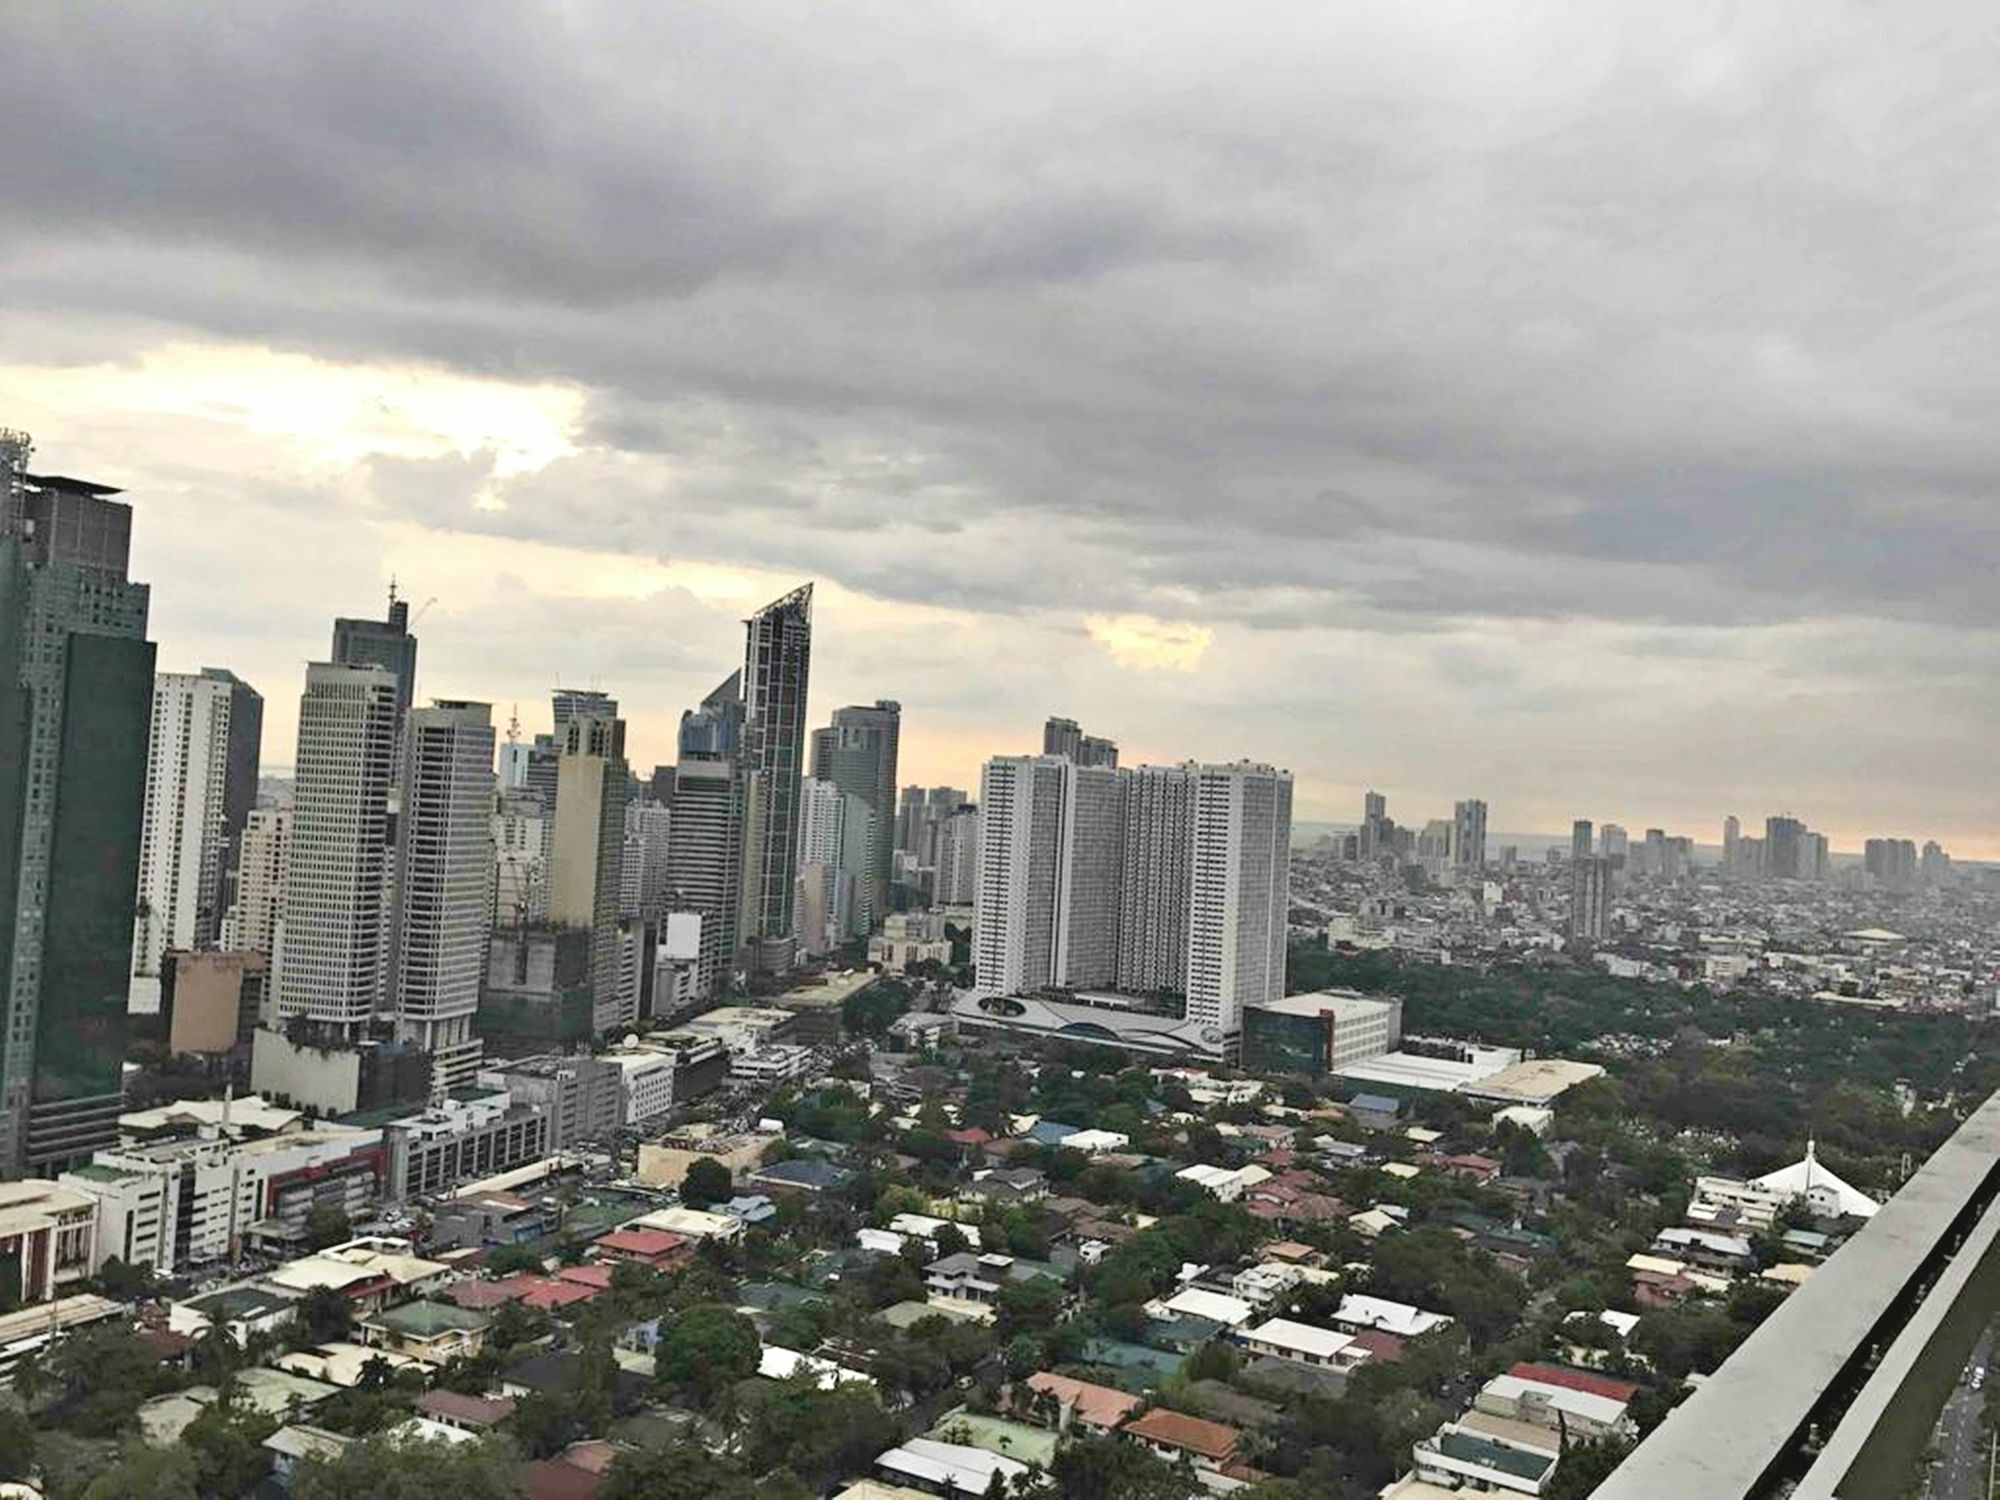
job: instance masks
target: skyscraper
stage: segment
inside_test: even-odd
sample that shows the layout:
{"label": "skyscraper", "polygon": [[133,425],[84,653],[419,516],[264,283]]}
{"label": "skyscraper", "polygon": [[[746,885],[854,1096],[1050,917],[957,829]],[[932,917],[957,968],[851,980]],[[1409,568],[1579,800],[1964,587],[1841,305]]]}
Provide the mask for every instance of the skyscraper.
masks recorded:
{"label": "skyscraper", "polygon": [[1115,769],[1118,764],[1118,747],[1109,739],[1086,735],[1075,720],[1052,716],[1045,722],[1043,754],[1065,758],[1083,766]]}
{"label": "skyscraper", "polygon": [[219,940],[233,880],[240,837],[257,792],[262,713],[262,697],[228,671],[208,667],[198,674],[159,674],[155,680],[148,752],[138,898],[134,927],[130,1008],[136,1013],[158,1013],[162,957],[168,951],[213,947]]}
{"label": "skyscraper", "polygon": [[1610,878],[1609,862],[1605,857],[1587,854],[1572,861],[1571,889],[1570,937],[1585,942],[1602,941],[1608,933]]}
{"label": "skyscraper", "polygon": [[432,1089],[437,1097],[474,1080],[482,1048],[472,1031],[491,928],[490,892],[494,866],[492,823],[495,735],[487,704],[443,701],[411,711],[407,717],[395,901],[390,996],[398,1038],[415,1044],[432,1057]]}
{"label": "skyscraper", "polygon": [[806,584],[766,606],[748,621],[742,678],[745,835],[740,942],[755,968],[768,971],[784,970],[792,962],[799,786],[804,769],[804,743],[810,660],[812,584]]}
{"label": "skyscraper", "polygon": [[1388,821],[1385,795],[1371,790],[1364,793],[1363,815],[1357,838],[1357,853],[1362,860],[1371,860],[1384,851]]}
{"label": "skyscraper", "polygon": [[1117,988],[1139,995],[1184,995],[1187,977],[1188,931],[1197,773],[1191,765],[1137,767],[1128,773],[1124,815]]}
{"label": "skyscraper", "polygon": [[1623,867],[1629,856],[1629,836],[1625,827],[1612,823],[1604,823],[1600,830],[1600,852],[1609,862],[1614,873]]}
{"label": "skyscraper", "polygon": [[1478,799],[1466,799],[1455,803],[1452,839],[1452,862],[1458,869],[1476,872],[1482,870],[1486,863],[1487,827],[1487,803]]}
{"label": "skyscraper", "polygon": [[[874,705],[837,708],[830,727],[813,732],[811,776],[839,788],[842,794],[860,797],[870,809],[865,846],[857,845],[849,855],[862,873],[853,908],[848,914],[849,936],[864,936],[887,915],[894,868],[897,768],[900,733],[900,706],[891,700],[878,700]],[[858,829],[848,828],[849,841],[859,838]]]}
{"label": "skyscraper", "polygon": [[1812,879],[1812,871],[1806,867],[1805,840],[1808,831],[1801,821],[1789,815],[1767,817],[1765,836],[1765,862],[1767,873],[1775,879]]}
{"label": "skyscraper", "polygon": [[1043,989],[1053,982],[1060,837],[1065,774],[1071,763],[1061,758],[1016,756],[991,759],[983,768],[980,801],[980,845],[974,956],[978,988],[985,993],[1015,993]]}
{"label": "skyscraper", "polygon": [[1192,861],[1186,1015],[1204,1025],[1218,1043],[1240,1034],[1243,1007],[1284,996],[1286,964],[1292,786],[1291,774],[1265,765],[1243,762],[1198,767]]}
{"label": "skyscraper", "polygon": [[720,992],[732,972],[737,948],[736,935],[742,855],[743,783],[733,756],[695,757],[684,753],[678,767],[669,862],[669,909],[697,915],[700,926],[694,985],[696,995],[707,998]]}
{"label": "skyscraper", "polygon": [[1593,848],[1593,825],[1589,819],[1578,819],[1573,822],[1570,856],[1573,863],[1591,857]]}
{"label": "skyscraper", "polygon": [[398,679],[386,666],[311,663],[301,701],[278,968],[278,1019],[307,1021],[323,1037],[351,1042],[363,1037],[378,1011],[388,952],[389,924],[383,901],[389,881],[389,791],[395,776]]}
{"label": "skyscraper", "polygon": [[621,719],[584,716],[568,720],[560,765],[549,870],[549,917],[552,924],[590,930],[593,1027],[596,1034],[638,1020],[622,1002],[618,929],[628,770],[624,755],[625,725]]}
{"label": "skyscraper", "polygon": [[31,443],[25,434],[0,430],[0,1002],[0,1173],[53,1172],[115,1139],[119,1111],[155,652],[145,637],[149,589],[128,577],[132,511],[109,486],[27,472]]}
{"label": "skyscraper", "polygon": [[980,848],[980,816],[977,807],[963,805],[939,823],[935,846],[935,903],[940,906],[971,906],[977,901]]}
{"label": "skyscraper", "polygon": [[589,689],[571,689],[558,687],[551,691],[552,717],[557,744],[565,743],[569,723],[575,718],[584,717],[616,720],[619,716],[619,705],[616,699],[601,691]]}
{"label": "skyscraper", "polygon": [[[249,813],[239,847],[237,892],[223,946],[240,951],[253,951],[275,960],[282,921],[292,814],[290,807],[259,807]],[[266,987],[272,984],[272,968],[266,967]]]}
{"label": "skyscraper", "polygon": [[1733,814],[1726,817],[1723,824],[1722,863],[1725,873],[1732,874],[1739,873],[1742,860],[1740,820]]}
{"label": "skyscraper", "polygon": [[398,598],[392,581],[385,620],[339,617],[334,623],[330,662],[340,666],[379,666],[393,674],[396,686],[394,727],[398,735],[413,700],[416,672],[418,640],[409,630],[409,603]]}
{"label": "skyscraper", "polygon": [[1125,806],[1125,777],[1112,767],[1071,764],[1063,777],[1057,872],[1058,886],[1053,959],[1053,983],[1063,989],[1109,988],[1118,982],[1119,926]]}

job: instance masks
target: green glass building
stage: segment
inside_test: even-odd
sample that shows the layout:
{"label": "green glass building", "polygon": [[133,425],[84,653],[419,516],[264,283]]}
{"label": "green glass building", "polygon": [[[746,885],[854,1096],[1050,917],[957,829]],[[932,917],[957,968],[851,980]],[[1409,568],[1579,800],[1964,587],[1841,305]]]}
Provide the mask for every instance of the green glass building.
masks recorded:
{"label": "green glass building", "polygon": [[155,649],[145,638],[149,590],[127,577],[132,512],[109,486],[28,471],[30,444],[24,434],[0,431],[0,1028],[0,1172],[49,1176],[115,1140],[125,1046],[129,951],[137,884]]}

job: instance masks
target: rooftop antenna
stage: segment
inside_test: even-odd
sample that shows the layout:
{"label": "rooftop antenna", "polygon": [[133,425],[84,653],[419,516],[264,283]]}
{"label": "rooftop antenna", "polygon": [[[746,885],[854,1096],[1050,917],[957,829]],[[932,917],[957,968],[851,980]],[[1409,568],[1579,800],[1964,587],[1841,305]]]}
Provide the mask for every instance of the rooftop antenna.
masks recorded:
{"label": "rooftop antenna", "polygon": [[518,716],[518,704],[510,705],[510,718],[506,733],[507,740],[510,745],[518,743],[520,736],[520,722]]}

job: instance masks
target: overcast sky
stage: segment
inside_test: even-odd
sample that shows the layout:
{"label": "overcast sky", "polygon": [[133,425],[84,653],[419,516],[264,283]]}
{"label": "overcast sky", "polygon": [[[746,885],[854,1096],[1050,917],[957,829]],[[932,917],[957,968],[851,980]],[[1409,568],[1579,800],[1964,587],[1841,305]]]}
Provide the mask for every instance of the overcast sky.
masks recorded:
{"label": "overcast sky", "polygon": [[266,763],[289,765],[303,663],[326,653],[332,615],[378,610],[392,572],[423,613],[420,694],[485,698],[545,729],[550,684],[602,685],[625,702],[638,764],[669,758],[677,716],[735,664],[743,614],[804,578],[818,579],[813,713],[884,695],[905,704],[905,779],[973,785],[984,754],[1038,747],[1041,717],[1066,712],[1143,759],[1260,757],[1296,772],[1300,817],[1352,819],[1368,785],[1413,823],[1482,794],[1496,829],[1557,830],[1583,815],[1717,839],[1721,817],[1793,810],[1849,848],[1871,833],[1939,838],[1959,853],[2000,857],[1993,790],[2000,650],[1996,617],[2000,63],[1986,7],[1832,3],[953,4],[349,4],[14,4],[0,7],[0,422],[34,432],[40,465],[129,486],[162,669],[232,666],[267,695]]}

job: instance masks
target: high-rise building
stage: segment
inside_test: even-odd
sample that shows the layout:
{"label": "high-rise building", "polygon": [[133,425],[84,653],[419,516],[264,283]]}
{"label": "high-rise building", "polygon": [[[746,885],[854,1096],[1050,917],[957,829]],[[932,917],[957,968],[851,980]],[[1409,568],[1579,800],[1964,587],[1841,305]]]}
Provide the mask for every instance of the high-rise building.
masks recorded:
{"label": "high-rise building", "polygon": [[492,923],[497,927],[515,928],[548,920],[548,853],[551,843],[550,821],[539,799],[522,791],[502,792],[496,797],[492,817],[494,870]]}
{"label": "high-rise building", "polygon": [[377,666],[391,672],[396,680],[394,726],[398,735],[413,700],[418,648],[417,638],[409,632],[409,603],[398,598],[392,581],[385,620],[341,617],[335,619],[330,660],[337,666]]}
{"label": "high-rise building", "polygon": [[1805,838],[1808,831],[1801,821],[1789,815],[1767,817],[1765,836],[1765,864],[1767,873],[1775,879],[1812,879],[1804,847]]}
{"label": "high-rise building", "polygon": [[980,841],[980,817],[978,808],[964,803],[953,814],[939,822],[935,848],[935,901],[938,906],[972,906],[977,900]]}
{"label": "high-rise building", "polygon": [[1917,846],[1909,839],[1868,839],[1864,846],[1864,869],[1878,884],[1893,890],[1914,889],[1918,881],[1919,866]]}
{"label": "high-rise building", "polygon": [[1064,758],[1083,766],[1115,769],[1118,764],[1118,748],[1110,739],[1086,735],[1075,720],[1052,716],[1045,722],[1043,754]]}
{"label": "high-rise building", "polygon": [[[850,857],[859,856],[862,875],[845,936],[864,936],[887,916],[895,855],[896,777],[900,732],[900,706],[891,700],[878,700],[874,705],[837,708],[830,727],[816,731],[812,737],[811,777],[834,785],[844,795],[861,797],[870,810],[866,848],[856,848]],[[851,827],[846,835],[850,841],[860,836]]]}
{"label": "high-rise building", "polygon": [[1573,822],[1570,855],[1572,861],[1576,862],[1591,857],[1593,849],[1593,823],[1587,819],[1578,819]]}
{"label": "high-rise building", "polygon": [[1188,934],[1197,776],[1194,766],[1141,766],[1128,773],[1123,840],[1117,984],[1120,990],[1140,995],[1184,995],[1187,976]]}
{"label": "high-rise building", "polygon": [[389,882],[389,792],[395,778],[398,678],[387,667],[311,663],[301,701],[278,965],[277,1019],[306,1021],[324,1036],[352,1042],[364,1035],[379,1009],[388,951],[389,924],[383,901]]}
{"label": "high-rise building", "polygon": [[1928,887],[1937,887],[1950,884],[1954,878],[1953,862],[1949,854],[1935,841],[1928,841],[1923,845],[1920,861],[1920,873],[1923,884]]}
{"label": "high-rise building", "polygon": [[1478,799],[1466,799],[1455,803],[1452,839],[1452,862],[1458,869],[1476,872],[1484,868],[1487,854],[1487,803]]}
{"label": "high-rise building", "polygon": [[[832,781],[810,776],[802,783],[800,804],[799,891],[795,915],[796,935],[804,955],[821,958],[848,938],[856,889],[843,858],[846,847],[848,796]],[[856,797],[857,809],[865,820],[867,804]]]}
{"label": "high-rise building", "polygon": [[1383,794],[1370,790],[1365,792],[1362,820],[1357,836],[1357,856],[1364,860],[1372,860],[1385,851],[1385,830],[1388,825],[1386,798]]}
{"label": "high-rise building", "polygon": [[1626,828],[1612,823],[1604,823],[1599,830],[1600,852],[1610,863],[1614,873],[1623,867],[1629,859],[1629,837]]}
{"label": "high-rise building", "polygon": [[[236,896],[221,944],[228,950],[257,952],[275,961],[282,924],[292,813],[289,806],[255,807],[248,816],[240,844]],[[270,987],[271,973],[267,965],[265,984]]]}
{"label": "high-rise building", "polygon": [[1053,982],[1064,989],[1107,988],[1118,983],[1119,927],[1125,809],[1125,776],[1111,767],[1072,764],[1064,775],[1058,857],[1058,901],[1054,933]]}
{"label": "high-rise building", "polygon": [[611,720],[619,718],[619,705],[617,700],[604,692],[592,689],[572,689],[559,687],[551,690],[552,717],[555,738],[558,744],[566,743],[568,725],[574,718],[588,717]]}
{"label": "high-rise building", "polygon": [[980,796],[979,871],[974,955],[978,988],[983,992],[1003,994],[1042,990],[1053,982],[1062,802],[1069,761],[1053,756],[990,759],[983,770]]}
{"label": "high-rise building", "polygon": [[437,1097],[474,1080],[482,1047],[473,1030],[491,927],[490,893],[494,867],[492,822],[495,736],[489,704],[440,701],[428,707],[413,708],[406,720],[390,996],[399,1039],[414,1043],[433,1058],[432,1089]]}
{"label": "high-rise building", "polygon": [[262,714],[262,697],[228,671],[209,667],[198,674],[159,674],[155,680],[149,740],[138,898],[134,927],[130,1008],[134,1013],[158,1013],[163,955],[170,951],[212,948],[219,942],[237,863],[237,847],[257,790]]}
{"label": "high-rise building", "polygon": [[1231,765],[1203,765],[1198,768],[1192,862],[1186,1014],[1222,1043],[1240,1034],[1243,1007],[1282,997],[1285,987],[1292,790],[1291,774],[1268,766],[1242,762]]}
{"label": "high-rise building", "polygon": [[1610,868],[1608,858],[1586,854],[1572,861],[1571,886],[1570,936],[1574,940],[1588,942],[1602,941],[1608,933],[1610,894]]}
{"label": "high-rise building", "polygon": [[766,606],[747,621],[745,658],[742,676],[743,740],[742,764],[745,777],[744,853],[739,940],[755,969],[781,971],[791,965],[797,848],[799,784],[805,770],[804,751],[811,640],[811,584],[806,584]]}
{"label": "high-rise building", "polygon": [[668,904],[671,912],[692,914],[700,920],[693,989],[699,997],[712,997],[725,987],[734,968],[742,851],[743,783],[734,757],[695,758],[684,753],[677,770],[677,786],[670,851]]}
{"label": "high-rise building", "polygon": [[627,920],[638,919],[657,924],[666,904],[669,883],[672,819],[671,808],[648,798],[630,803],[625,810],[625,844],[621,877],[620,915]]}
{"label": "high-rise building", "polygon": [[1742,857],[1741,821],[1733,814],[1726,817],[1723,824],[1722,863],[1725,873],[1732,874],[1741,873]]}
{"label": "high-rise building", "polygon": [[114,1140],[119,1111],[154,670],[154,647],[145,639],[149,589],[128,577],[132,511],[109,486],[28,472],[31,443],[25,434],[0,430],[0,1003],[0,1175],[52,1174]]}
{"label": "high-rise building", "polygon": [[593,997],[593,1028],[598,1033],[638,1020],[622,1006],[618,929],[628,772],[624,753],[625,725],[621,719],[584,716],[568,720],[559,772],[549,870],[549,920],[556,924],[592,932],[591,980]]}

